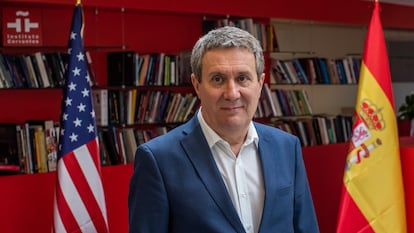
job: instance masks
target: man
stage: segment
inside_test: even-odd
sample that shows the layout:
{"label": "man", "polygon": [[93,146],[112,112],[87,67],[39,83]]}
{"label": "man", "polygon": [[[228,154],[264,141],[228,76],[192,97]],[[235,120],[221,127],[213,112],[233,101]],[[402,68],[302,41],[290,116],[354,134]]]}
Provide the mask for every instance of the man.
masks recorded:
{"label": "man", "polygon": [[136,153],[134,172],[130,183],[129,204],[129,231],[133,233],[156,232],[196,233],[201,232],[216,233],[245,232],[249,233],[292,232],[318,233],[318,228],[298,138],[275,128],[251,122],[258,104],[264,79],[264,62],[263,53],[259,43],[250,33],[234,27],[223,27],[210,32],[198,40],[193,49],[191,60],[192,73],[191,78],[195,90],[201,102],[201,107],[192,119],[166,134],[139,146]]}

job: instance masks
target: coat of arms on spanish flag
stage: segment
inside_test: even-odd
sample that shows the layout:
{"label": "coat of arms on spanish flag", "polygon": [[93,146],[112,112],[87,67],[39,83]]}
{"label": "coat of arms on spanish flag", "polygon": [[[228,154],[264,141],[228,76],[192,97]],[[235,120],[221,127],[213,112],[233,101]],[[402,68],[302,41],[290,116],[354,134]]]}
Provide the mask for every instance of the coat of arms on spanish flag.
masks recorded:
{"label": "coat of arms on spanish flag", "polygon": [[356,232],[363,233],[373,232],[380,233],[401,233],[407,231],[406,226],[404,191],[399,148],[398,134],[391,82],[391,78],[386,47],[380,16],[380,7],[379,2],[375,1],[374,9],[368,29],[366,39],[359,80],[358,93],[355,108],[351,140],[344,173],[342,193],[338,218],[337,233],[352,233]]}

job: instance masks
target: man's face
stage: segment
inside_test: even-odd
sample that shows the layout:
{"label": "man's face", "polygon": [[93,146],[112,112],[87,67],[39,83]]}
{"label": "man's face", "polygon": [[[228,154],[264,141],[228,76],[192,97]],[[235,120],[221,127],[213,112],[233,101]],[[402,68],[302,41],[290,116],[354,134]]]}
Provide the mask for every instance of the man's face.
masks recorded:
{"label": "man's face", "polygon": [[264,74],[258,79],[256,71],[255,58],[253,54],[246,49],[234,48],[228,48],[224,49],[216,49],[207,52],[202,59],[202,78],[200,83],[192,74],[192,82],[196,92],[201,101],[202,111],[203,116],[208,125],[219,134],[225,132],[238,130],[247,128],[256,111],[264,79]]}

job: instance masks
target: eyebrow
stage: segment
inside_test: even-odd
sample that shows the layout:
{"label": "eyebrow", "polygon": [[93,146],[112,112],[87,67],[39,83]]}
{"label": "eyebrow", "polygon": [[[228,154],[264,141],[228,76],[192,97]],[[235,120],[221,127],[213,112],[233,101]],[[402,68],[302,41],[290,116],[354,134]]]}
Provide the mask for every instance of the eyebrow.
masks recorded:
{"label": "eyebrow", "polygon": [[[208,76],[213,76],[218,75],[223,76],[227,76],[226,74],[220,71],[214,71],[210,73],[209,72]],[[237,72],[236,75],[237,76],[243,75],[248,76],[253,76],[251,75],[253,74],[248,71],[239,71],[241,72]]]}

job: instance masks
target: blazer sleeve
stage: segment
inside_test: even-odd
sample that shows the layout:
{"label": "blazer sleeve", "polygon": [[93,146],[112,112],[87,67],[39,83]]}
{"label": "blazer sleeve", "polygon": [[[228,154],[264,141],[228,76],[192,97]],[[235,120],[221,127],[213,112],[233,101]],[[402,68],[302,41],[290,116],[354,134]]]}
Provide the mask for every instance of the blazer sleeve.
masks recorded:
{"label": "blazer sleeve", "polygon": [[294,223],[295,233],[318,233],[319,229],[316,214],[314,208],[309,185],[307,177],[306,170],[303,159],[301,147],[298,139],[295,147],[296,153],[296,167],[295,188]]}
{"label": "blazer sleeve", "polygon": [[159,233],[168,232],[168,217],[169,207],[164,184],[158,165],[149,147],[142,145],[137,148],[134,165],[134,171],[130,183],[130,189],[128,198],[129,216],[129,233],[140,233],[155,232]]}

